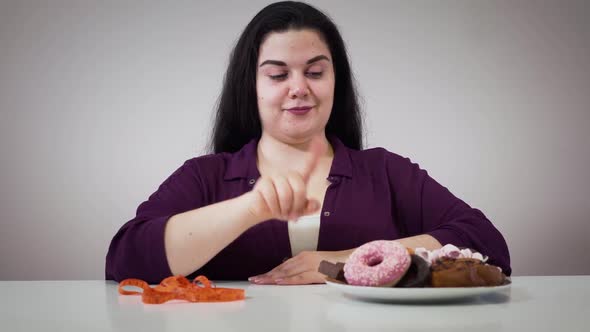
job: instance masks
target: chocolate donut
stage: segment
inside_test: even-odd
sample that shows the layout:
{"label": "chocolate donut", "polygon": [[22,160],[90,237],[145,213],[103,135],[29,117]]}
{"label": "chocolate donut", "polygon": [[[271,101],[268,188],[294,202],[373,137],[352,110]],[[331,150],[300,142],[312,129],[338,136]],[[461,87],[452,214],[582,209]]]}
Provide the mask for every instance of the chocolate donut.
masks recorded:
{"label": "chocolate donut", "polygon": [[408,270],[404,276],[394,287],[403,287],[407,288],[414,287],[424,287],[429,285],[429,281],[431,273],[429,263],[421,257],[413,254],[411,256],[411,264]]}

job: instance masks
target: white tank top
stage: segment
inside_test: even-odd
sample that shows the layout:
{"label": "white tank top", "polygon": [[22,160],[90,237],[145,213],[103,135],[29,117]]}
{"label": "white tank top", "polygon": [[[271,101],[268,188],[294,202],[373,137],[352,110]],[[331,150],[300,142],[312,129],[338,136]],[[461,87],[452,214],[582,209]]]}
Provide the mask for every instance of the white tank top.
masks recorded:
{"label": "white tank top", "polygon": [[320,215],[312,215],[308,216],[303,216],[295,221],[288,221],[288,230],[292,256],[295,256],[303,251],[316,251],[318,242],[320,222]]}

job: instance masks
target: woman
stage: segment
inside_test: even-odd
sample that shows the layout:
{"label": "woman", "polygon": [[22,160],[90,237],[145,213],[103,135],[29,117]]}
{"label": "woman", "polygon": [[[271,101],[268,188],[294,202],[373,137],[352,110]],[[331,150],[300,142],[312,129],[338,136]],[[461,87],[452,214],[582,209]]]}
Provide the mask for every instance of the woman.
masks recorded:
{"label": "woman", "polygon": [[107,256],[106,279],[141,278],[155,284],[170,275],[205,275],[212,279],[248,280],[262,284],[299,284],[322,283],[324,279],[317,271],[321,260],[344,261],[356,247],[376,239],[396,240],[408,247],[438,248],[447,243],[472,248],[490,257],[489,261],[510,274],[509,253],[503,237],[481,212],[468,206],[407,159],[380,148],[363,150],[360,113],[344,43],[335,25],[323,13],[305,3],[279,2],[268,6],[258,13],[246,27],[232,53],[218,109],[212,140],[215,153],[189,160],[165,181],[137,210],[137,216],[122,227],[113,239]]}

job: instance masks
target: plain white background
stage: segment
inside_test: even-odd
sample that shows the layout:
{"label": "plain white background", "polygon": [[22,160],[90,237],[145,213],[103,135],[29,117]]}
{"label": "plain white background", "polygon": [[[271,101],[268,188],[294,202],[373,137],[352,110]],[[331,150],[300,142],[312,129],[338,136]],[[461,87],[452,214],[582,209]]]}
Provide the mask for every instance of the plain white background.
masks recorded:
{"label": "plain white background", "polygon": [[[0,1],[0,279],[99,279],[104,277],[104,260],[112,235],[135,214],[136,207],[185,160],[204,153],[210,130],[212,115],[231,48],[246,24],[268,1],[46,1]],[[334,19],[346,41],[365,109],[367,147],[381,146],[412,159],[460,198],[483,211],[503,233],[509,245],[515,275],[590,274],[589,236],[590,190],[590,3],[586,1],[454,1],[312,1]]]}

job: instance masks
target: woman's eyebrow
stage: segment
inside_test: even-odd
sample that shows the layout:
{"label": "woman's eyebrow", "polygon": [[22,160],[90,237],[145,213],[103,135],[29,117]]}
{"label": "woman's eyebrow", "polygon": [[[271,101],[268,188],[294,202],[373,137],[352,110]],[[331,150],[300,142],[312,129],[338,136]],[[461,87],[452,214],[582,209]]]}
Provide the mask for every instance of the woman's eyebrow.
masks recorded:
{"label": "woman's eyebrow", "polygon": [[259,67],[261,67],[268,64],[271,65],[283,66],[287,66],[285,62],[276,60],[265,60],[265,61],[261,63]]}
{"label": "woman's eyebrow", "polygon": [[[261,67],[268,64],[272,65],[283,66],[287,66],[286,62],[275,60],[265,60],[265,61],[261,63],[259,67]],[[305,63],[309,64],[322,60],[330,61],[328,57],[324,55],[319,55],[317,56],[312,58]]]}
{"label": "woman's eyebrow", "polygon": [[307,64],[310,64],[321,60],[325,60],[329,62],[330,62],[329,58],[327,56],[323,55],[319,55],[307,61]]}

